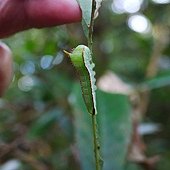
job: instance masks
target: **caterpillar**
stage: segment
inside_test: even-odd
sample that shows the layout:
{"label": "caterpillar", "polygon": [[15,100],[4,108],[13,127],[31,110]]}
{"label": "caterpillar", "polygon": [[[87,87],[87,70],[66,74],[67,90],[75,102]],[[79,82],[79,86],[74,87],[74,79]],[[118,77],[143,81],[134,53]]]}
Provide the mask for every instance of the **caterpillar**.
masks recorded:
{"label": "caterpillar", "polygon": [[70,58],[72,63],[76,70],[79,76],[81,87],[83,98],[87,109],[89,113],[93,115],[97,114],[96,103],[96,92],[95,94],[96,89],[97,89],[95,84],[96,80],[94,76],[95,76],[95,71],[93,70],[95,66],[95,65],[92,60],[92,57],[90,49],[87,46],[83,45],[79,45],[71,52],[73,53],[69,53],[65,51],[64,52],[69,55]]}

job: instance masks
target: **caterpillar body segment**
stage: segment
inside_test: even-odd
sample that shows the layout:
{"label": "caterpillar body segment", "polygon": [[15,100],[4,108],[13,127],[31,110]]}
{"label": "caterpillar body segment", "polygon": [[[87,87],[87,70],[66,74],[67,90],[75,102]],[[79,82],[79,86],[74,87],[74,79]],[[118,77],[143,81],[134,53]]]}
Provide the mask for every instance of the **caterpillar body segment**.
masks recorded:
{"label": "caterpillar body segment", "polygon": [[95,92],[96,88],[95,84],[96,80],[94,76],[95,76],[94,68],[95,64],[92,62],[92,58],[90,50],[87,46],[83,45],[79,45],[74,49],[72,53],[69,53],[70,58],[72,63],[76,70],[79,76],[81,87],[82,93],[84,100],[86,106],[89,113],[95,115],[93,114],[97,114],[96,105],[96,94]]}

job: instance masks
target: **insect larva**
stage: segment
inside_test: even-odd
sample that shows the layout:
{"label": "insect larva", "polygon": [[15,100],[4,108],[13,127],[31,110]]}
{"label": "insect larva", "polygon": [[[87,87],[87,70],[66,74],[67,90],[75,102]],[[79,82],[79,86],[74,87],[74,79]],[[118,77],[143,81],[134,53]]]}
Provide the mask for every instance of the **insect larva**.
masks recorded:
{"label": "insect larva", "polygon": [[85,104],[89,113],[95,115],[93,114],[97,114],[96,105],[96,96],[95,92],[96,88],[95,84],[96,80],[94,76],[95,76],[95,71],[94,73],[93,69],[95,65],[92,61],[92,58],[90,50],[87,46],[83,45],[79,45],[74,49],[72,53],[65,52],[70,56],[70,58],[72,63],[76,70],[78,74],[79,75],[82,92]]}

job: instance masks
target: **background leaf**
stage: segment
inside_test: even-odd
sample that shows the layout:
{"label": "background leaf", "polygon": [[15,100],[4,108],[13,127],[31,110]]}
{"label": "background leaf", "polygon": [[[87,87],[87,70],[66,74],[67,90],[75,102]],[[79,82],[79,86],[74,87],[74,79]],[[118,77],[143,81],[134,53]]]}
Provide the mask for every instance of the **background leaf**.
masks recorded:
{"label": "background leaf", "polygon": [[[117,170],[122,170],[124,166],[127,149],[131,136],[131,107],[128,100],[128,96],[117,94],[111,94],[98,90],[97,91],[98,121],[102,152],[102,156],[104,160],[104,170],[116,169]],[[93,149],[93,144],[91,126],[91,117],[87,112],[83,102],[80,89],[76,86],[73,91],[77,96],[71,95],[75,97],[73,101],[74,101],[73,105],[75,106],[75,120],[74,124],[76,133],[76,140],[80,155],[81,164],[83,170],[94,170]]]}
{"label": "background leaf", "polygon": [[163,87],[170,85],[170,73],[169,71],[165,71],[167,72],[164,72],[160,74],[159,74],[151,79],[148,80],[143,83],[144,88],[145,86],[149,88],[150,90]]}
{"label": "background leaf", "polygon": [[29,138],[33,138],[39,136],[40,136],[46,132],[48,132],[49,128],[57,122],[57,120],[61,118],[62,117],[62,113],[61,110],[57,109],[52,109],[54,110],[51,110],[45,113],[38,118],[37,121],[35,121],[32,125],[29,130],[28,135]]}

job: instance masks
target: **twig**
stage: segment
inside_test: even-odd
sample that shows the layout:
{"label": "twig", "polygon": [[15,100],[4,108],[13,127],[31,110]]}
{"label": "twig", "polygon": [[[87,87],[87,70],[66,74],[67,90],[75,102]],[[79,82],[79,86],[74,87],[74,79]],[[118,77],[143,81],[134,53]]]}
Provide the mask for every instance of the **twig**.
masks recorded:
{"label": "twig", "polygon": [[[92,114],[92,118],[93,134],[94,146],[95,162],[96,166],[96,170],[101,170],[102,168],[103,162],[100,155],[100,144],[98,134],[97,118],[96,115],[98,114],[94,114],[93,116]],[[93,0],[92,3],[92,7],[91,22],[89,28],[88,42],[88,46],[91,51],[92,54],[93,48],[93,32],[94,22],[95,18],[94,20],[95,6],[96,8],[95,0]]]}
{"label": "twig", "polygon": [[103,161],[100,155],[100,146],[98,134],[98,128],[97,124],[96,115],[92,115],[92,121],[93,131],[94,145],[95,160],[96,166],[96,170],[101,170],[103,165]]}
{"label": "twig", "polygon": [[91,20],[89,28],[88,42],[88,46],[91,51],[92,54],[93,48],[93,34],[94,22],[95,18],[94,20],[95,6],[95,0],[93,0],[92,3],[92,9]]}

